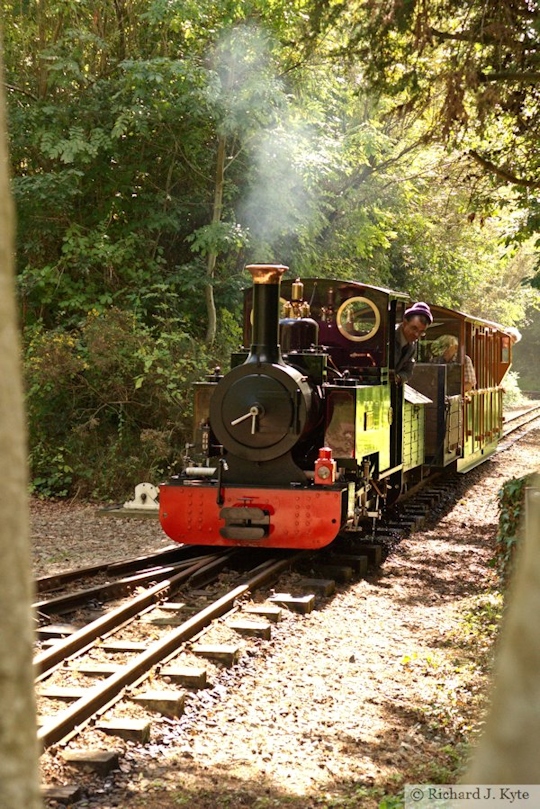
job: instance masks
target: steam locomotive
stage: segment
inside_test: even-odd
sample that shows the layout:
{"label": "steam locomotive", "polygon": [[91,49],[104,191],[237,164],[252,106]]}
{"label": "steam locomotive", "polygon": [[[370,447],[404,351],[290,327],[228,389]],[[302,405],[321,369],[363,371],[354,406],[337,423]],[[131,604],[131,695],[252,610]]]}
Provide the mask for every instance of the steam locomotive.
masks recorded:
{"label": "steam locomotive", "polygon": [[[287,268],[281,265],[250,265],[253,286],[245,292],[243,335],[245,348],[231,356],[231,370],[223,375],[218,367],[206,380],[195,384],[193,443],[188,446],[182,472],[160,486],[159,505],[162,529],[174,541],[190,544],[276,548],[316,549],[331,543],[339,534],[363,538],[392,504],[435,472],[447,469],[463,472],[487,458],[495,449],[503,431],[502,382],[511,364],[512,333],[497,324],[442,307],[432,306],[433,323],[419,342],[417,360],[411,384],[397,385],[393,374],[395,333],[410,299],[406,294],[356,282],[324,279],[282,280]],[[430,347],[440,335],[454,334],[459,344],[457,362],[438,364],[430,361]],[[478,385],[465,393],[464,367],[466,356],[473,360]]]}

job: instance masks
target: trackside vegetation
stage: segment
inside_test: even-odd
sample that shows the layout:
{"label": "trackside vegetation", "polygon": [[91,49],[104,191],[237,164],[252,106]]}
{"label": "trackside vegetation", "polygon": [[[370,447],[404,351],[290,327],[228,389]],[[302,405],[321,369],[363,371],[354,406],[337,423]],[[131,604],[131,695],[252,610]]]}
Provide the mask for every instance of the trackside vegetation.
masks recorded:
{"label": "trackside vegetation", "polygon": [[190,384],[224,362],[237,343],[242,286],[249,285],[246,263],[277,262],[291,266],[290,274],[358,279],[522,328],[538,306],[536,263],[539,109],[530,74],[540,34],[524,10],[507,1],[489,4],[494,23],[486,28],[485,3],[469,0],[467,14],[458,1],[416,4],[298,0],[234,2],[49,0],[2,4],[12,186],[17,212],[17,279],[25,364],[32,489],[43,496],[122,497],[143,477],[156,478],[173,468],[190,439]]}
{"label": "trackside vegetation", "polygon": [[516,555],[522,542],[525,529],[526,509],[526,490],[534,485],[535,475],[529,475],[522,478],[512,478],[504,483],[498,494],[499,506],[499,523],[495,551],[492,563],[498,573],[503,589],[507,586],[515,566]]}

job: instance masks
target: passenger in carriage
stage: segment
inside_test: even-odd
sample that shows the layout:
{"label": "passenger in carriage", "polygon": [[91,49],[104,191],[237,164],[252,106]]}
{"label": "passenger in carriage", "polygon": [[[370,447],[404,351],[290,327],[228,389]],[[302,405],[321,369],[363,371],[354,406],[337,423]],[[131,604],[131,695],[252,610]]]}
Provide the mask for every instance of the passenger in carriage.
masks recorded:
{"label": "passenger in carriage", "polygon": [[448,364],[456,361],[456,357],[459,343],[457,338],[453,335],[447,334],[443,334],[431,343],[430,350],[431,355],[430,362],[438,364]]}
{"label": "passenger in carriage", "polygon": [[418,302],[405,311],[402,323],[396,327],[395,340],[395,352],[394,377],[397,385],[408,382],[413,373],[415,361],[414,356],[419,338],[424,336],[427,327],[433,323],[433,318],[429,306],[423,302]]}
{"label": "passenger in carriage", "polygon": [[464,357],[464,392],[467,393],[476,387],[477,383],[476,376],[473,364],[471,358],[465,354]]}
{"label": "passenger in carriage", "polygon": [[[431,362],[441,364],[448,364],[456,362],[459,344],[458,339],[453,335],[445,334],[434,340],[431,346]],[[471,359],[468,355],[464,355],[464,392],[467,393],[475,387],[477,383],[474,367]]]}

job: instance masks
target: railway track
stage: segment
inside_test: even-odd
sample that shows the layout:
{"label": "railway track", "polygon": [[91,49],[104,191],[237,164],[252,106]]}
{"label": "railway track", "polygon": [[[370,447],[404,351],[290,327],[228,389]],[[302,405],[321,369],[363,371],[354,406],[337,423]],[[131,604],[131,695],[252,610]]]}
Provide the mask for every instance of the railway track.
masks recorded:
{"label": "railway track", "polygon": [[[237,649],[200,643],[202,638],[209,634],[216,621],[241,611],[240,601],[275,581],[283,571],[291,567],[303,555],[291,553],[267,560],[242,573],[227,573],[225,586],[220,580],[234,553],[227,552],[195,560],[191,565],[129,599],[123,604],[78,629],[65,627],[65,636],[40,651],[35,657],[38,710],[40,717],[38,736],[43,748],[66,741],[81,730],[86,723],[108,710],[128,692],[129,699],[155,709],[178,715],[182,700],[162,679],[162,667],[174,658],[206,656],[217,659],[236,659]],[[197,681],[203,687],[206,680],[198,667],[184,665],[177,679],[184,684]],[[263,622],[251,610],[251,624],[246,613],[240,631],[263,631]],[[171,600],[181,588],[185,589],[182,604]],[[147,691],[145,684],[152,676],[152,692]],[[196,636],[198,640],[197,648],[188,645]],[[198,589],[203,583],[208,588],[204,593]]]}
{"label": "railway track", "polygon": [[[216,670],[236,663],[248,638],[269,639],[281,608],[308,613],[317,597],[331,595],[333,582],[354,580],[378,565],[402,537],[418,527],[449,496],[446,484],[434,482],[429,491],[420,493],[396,510],[371,538],[367,537],[361,552],[353,541],[319,554],[292,553],[262,559],[260,552],[246,562],[246,550],[240,554],[231,550],[209,553],[200,548],[170,547],[157,556],[142,557],[115,565],[99,565],[38,580],[37,593],[49,595],[35,604],[44,624],[38,630],[36,665],[36,689],[39,719],[38,739],[44,750],[65,746],[77,735],[83,745],[86,728],[144,743],[148,738],[152,715],[179,717],[190,694],[206,687]],[[508,420],[504,438],[517,435],[516,441],[540,416],[540,404]],[[301,586],[294,594],[273,592],[282,575],[294,571]],[[94,754],[79,750],[73,761],[87,765]],[[49,622],[56,616],[70,615],[68,623],[59,627]],[[57,593],[60,588],[91,583],[75,592]],[[241,557],[244,569],[233,569]],[[113,600],[113,607],[105,611],[104,603]],[[100,613],[90,621],[92,611]]]}
{"label": "railway track", "polygon": [[[56,593],[36,602],[32,605],[36,614],[45,620],[52,614],[59,615],[90,604],[99,604],[130,595],[135,589],[166,579],[199,562],[204,563],[205,559],[211,557],[211,552],[202,548],[183,546],[176,546],[158,553],[141,557],[120,563],[96,565],[38,579],[35,584],[37,594]],[[71,590],[71,584],[77,584],[80,589]],[[81,584],[87,585],[81,588]]]}
{"label": "railway track", "polygon": [[[332,595],[336,581],[347,582],[362,576],[380,564],[385,555],[379,537],[373,542],[364,542],[360,550],[345,543],[339,549],[313,554],[302,552],[284,552],[277,557],[259,551],[249,552],[249,570],[232,570],[236,558],[245,568],[247,551],[237,552],[230,549],[177,562],[172,575],[146,588],[81,626],[45,624],[38,629],[38,652],[34,660],[39,721],[38,738],[45,751],[53,745],[64,745],[90,725],[105,732],[144,741],[148,733],[148,719],[137,722],[120,717],[101,719],[123,700],[143,706],[145,710],[176,717],[182,713],[186,690],[205,688],[208,678],[201,657],[227,667],[238,660],[240,646],[232,640],[235,635],[271,639],[272,622],[278,620],[282,609],[310,613],[317,598]],[[57,606],[62,612],[82,606],[84,597],[94,593],[95,587],[62,596],[55,596],[46,603],[49,617]],[[296,591],[276,593],[275,587],[283,573],[292,571],[296,576]],[[65,576],[66,580],[80,580],[89,571],[81,570]],[[395,528],[396,536],[410,530],[410,522]],[[225,635],[229,638],[226,643],[214,641]],[[168,567],[153,571],[160,577]]]}
{"label": "railway track", "polygon": [[124,575],[143,571],[160,564],[174,563],[188,555],[188,549],[182,549],[179,545],[170,546],[159,553],[142,556],[116,563],[102,563],[38,578],[35,582],[35,590],[38,594],[54,591],[65,587],[72,583],[87,581],[104,576],[117,575]]}
{"label": "railway track", "polygon": [[[108,580],[71,592],[56,594],[36,602],[34,607],[43,624],[37,630],[38,641],[35,662],[40,710],[44,717],[38,735],[44,747],[68,738],[103,709],[121,697],[123,690],[149,678],[153,667],[161,665],[167,657],[183,653],[195,634],[210,630],[213,621],[239,609],[236,602],[278,578],[281,572],[295,566],[317,577],[311,581],[316,591],[322,581],[347,580],[379,565],[404,536],[417,529],[442,501],[451,497],[448,483],[434,481],[427,490],[418,492],[392,512],[359,547],[358,536],[318,554],[288,554],[278,559],[258,556],[253,569],[235,576],[242,581],[217,596],[201,610],[195,605],[201,591],[195,589],[195,601],[190,594],[194,588],[213,585],[238,555],[246,559],[247,550],[242,553],[228,550],[212,553],[200,548],[170,548],[155,556],[143,557],[113,565],[100,565],[37,580],[37,590],[42,593],[101,575]],[[89,693],[78,696],[78,690],[87,691],[89,682],[65,688],[55,684],[55,673],[65,680],[66,669],[72,675],[79,673],[84,678],[103,678]],[[509,421],[508,436],[539,417],[540,407]],[[171,625],[176,628],[155,638],[156,627]],[[68,623],[54,624],[52,618],[67,615],[74,616]],[[143,637],[142,626],[150,627],[155,637]],[[62,700],[70,701],[68,709],[58,710],[57,703]],[[120,600],[115,607],[106,610],[104,604]],[[54,704],[56,709],[52,716],[46,704]],[[182,589],[182,603],[173,600]],[[121,656],[122,664],[114,661],[114,654]]]}
{"label": "railway track", "polygon": [[[194,555],[191,566],[144,590],[80,628],[64,626],[65,637],[46,642],[47,627],[42,627],[41,649],[35,657],[38,716],[38,738],[44,752],[60,753],[68,763],[104,773],[105,759],[117,766],[118,754],[101,739],[99,755],[95,753],[95,732],[142,744],[148,741],[152,720],[161,717],[178,718],[183,714],[185,702],[210,686],[221,670],[235,664],[249,652],[250,644],[260,645],[271,639],[274,625],[285,611],[305,615],[334,592],[336,582],[361,577],[381,561],[380,546],[366,543],[362,553],[345,552],[312,555],[306,552],[285,552],[272,556],[255,551],[246,563],[246,549],[240,553],[229,549],[200,558]],[[78,785],[43,787],[44,798],[68,803],[78,799]],[[76,740],[77,751],[67,749],[71,740]],[[84,746],[87,734],[94,739]]]}
{"label": "railway track", "polygon": [[528,406],[513,413],[508,414],[505,418],[503,429],[503,436],[498,448],[498,452],[503,451],[513,444],[529,431],[538,428],[536,423],[540,416],[540,401],[534,401]]}

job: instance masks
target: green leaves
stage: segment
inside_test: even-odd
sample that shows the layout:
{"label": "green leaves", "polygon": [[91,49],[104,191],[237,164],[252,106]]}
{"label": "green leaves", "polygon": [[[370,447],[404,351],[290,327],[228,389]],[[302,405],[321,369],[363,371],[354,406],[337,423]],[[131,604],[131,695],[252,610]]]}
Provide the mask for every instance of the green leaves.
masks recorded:
{"label": "green leaves", "polygon": [[69,164],[77,161],[82,164],[90,163],[100,150],[110,148],[112,142],[111,137],[101,128],[92,129],[88,134],[79,126],[69,128],[66,137],[58,138],[53,131],[44,132],[41,138],[40,146],[45,156],[51,159],[60,159],[61,163]]}
{"label": "green leaves", "polygon": [[[502,194],[503,176],[486,181],[485,162],[512,172],[536,172],[537,106],[532,90],[495,77],[504,67],[504,52],[483,39],[476,47],[447,33],[477,31],[481,6],[473,0],[464,9],[455,1],[416,3],[298,0],[136,0],[121,4],[108,0],[50,0],[46,3],[5,3],[3,15],[13,184],[18,220],[17,253],[20,301],[25,330],[42,329],[44,337],[82,335],[80,351],[71,357],[91,364],[70,374],[63,354],[56,365],[66,373],[61,384],[49,363],[50,379],[32,375],[33,440],[54,455],[54,441],[78,455],[75,436],[85,448],[93,433],[80,414],[86,410],[75,384],[103,389],[98,377],[117,368],[123,382],[96,417],[108,438],[136,440],[130,424],[136,410],[156,422],[143,428],[168,432],[171,401],[184,403],[192,367],[201,370],[208,352],[197,341],[213,339],[216,323],[223,343],[236,341],[241,286],[249,283],[241,268],[255,260],[290,264],[292,273],[357,279],[405,290],[412,295],[496,319],[520,322],[537,297],[519,283],[533,272],[532,250],[514,253],[507,244],[533,231],[539,218],[535,184]],[[89,349],[88,311],[115,312],[132,313],[140,345],[132,345],[121,328],[110,359]],[[522,28],[522,17],[505,2],[493,12],[503,29],[525,33],[530,55],[521,48],[525,64],[532,60],[537,32]],[[70,439],[58,435],[48,408],[63,408],[74,426]],[[455,114],[451,126],[442,127],[440,99],[446,99],[445,116],[465,108],[468,123]],[[515,214],[516,202],[528,204],[529,219]],[[183,365],[175,358],[181,344],[192,361]],[[452,154],[445,151],[452,136],[461,138]],[[117,335],[108,319],[104,332]]]}
{"label": "green leaves", "polygon": [[[489,179],[489,190],[473,183],[470,190],[477,206],[488,206],[495,188],[512,188],[515,201],[525,212],[537,213],[540,163],[537,146],[540,133],[540,105],[537,92],[540,33],[537,25],[530,24],[537,14],[527,3],[517,4],[509,0],[470,0],[464,4],[455,0],[431,0],[426,3],[376,3],[365,29],[370,58],[366,63],[366,75],[371,88],[395,98],[396,110],[402,115],[415,109],[423,123],[426,141],[439,142],[460,151],[472,178],[484,176]],[[535,232],[524,217],[515,238],[522,240]]]}
{"label": "green leaves", "polygon": [[230,249],[240,250],[248,243],[248,235],[241,225],[228,222],[214,222],[210,224],[203,226],[187,236],[186,240],[191,243],[191,248],[193,252],[206,256],[212,253],[219,254]]}
{"label": "green leaves", "polygon": [[514,568],[515,560],[515,555],[520,543],[524,517],[525,497],[525,490],[531,479],[531,475],[523,478],[511,479],[505,483],[498,493],[499,503],[499,525],[495,553],[492,564],[496,567],[503,585],[507,584]]}
{"label": "green leaves", "polygon": [[82,495],[110,497],[132,489],[141,479],[152,479],[171,471],[185,444],[191,437],[190,408],[193,382],[202,378],[214,363],[225,363],[230,347],[237,344],[238,331],[221,332],[222,353],[210,358],[202,346],[188,334],[184,323],[164,306],[162,319],[149,325],[132,312],[113,307],[95,307],[88,312],[80,328],[67,333],[58,329],[53,331],[37,326],[25,330],[25,365],[30,444],[30,461],[34,490],[45,496],[63,496],[77,488]]}

